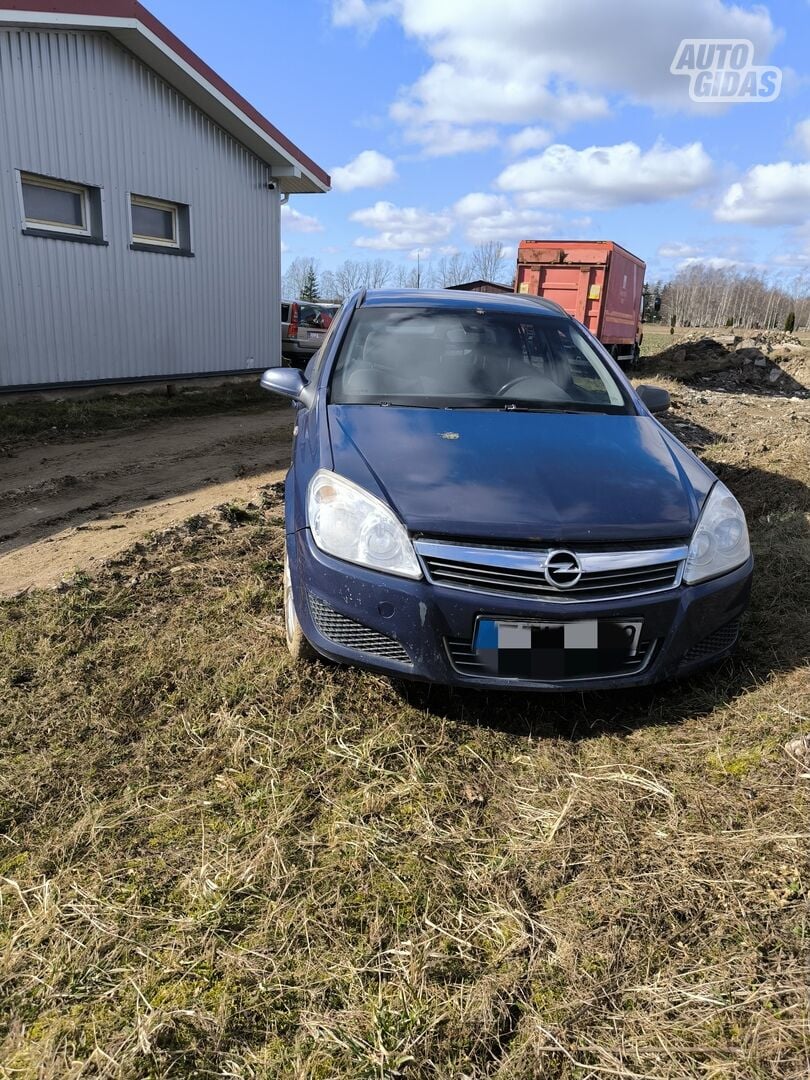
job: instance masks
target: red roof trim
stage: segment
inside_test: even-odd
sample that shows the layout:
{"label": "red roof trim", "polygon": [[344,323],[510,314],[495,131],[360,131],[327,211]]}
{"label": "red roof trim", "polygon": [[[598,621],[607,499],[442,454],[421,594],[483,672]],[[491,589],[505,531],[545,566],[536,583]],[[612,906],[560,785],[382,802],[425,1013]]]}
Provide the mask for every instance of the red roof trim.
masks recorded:
{"label": "red roof trim", "polygon": [[65,0],[55,3],[44,0],[0,0],[0,10],[93,17],[129,19],[137,20],[221,93],[297,161],[328,187],[332,184],[329,175],[307,156],[236,91],[137,0]]}

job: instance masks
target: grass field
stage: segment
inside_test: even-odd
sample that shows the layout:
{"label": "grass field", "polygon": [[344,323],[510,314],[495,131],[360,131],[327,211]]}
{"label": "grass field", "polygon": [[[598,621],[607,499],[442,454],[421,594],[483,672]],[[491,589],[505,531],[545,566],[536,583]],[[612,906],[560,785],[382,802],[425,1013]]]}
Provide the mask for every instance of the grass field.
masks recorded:
{"label": "grass field", "polygon": [[[750,402],[716,394],[677,402],[675,412],[746,506],[758,564],[753,604],[737,659],[690,682],[636,692],[540,696],[413,690],[376,676],[320,664],[298,671],[286,660],[281,619],[282,504],[279,486],[267,490],[262,507],[227,506],[140,545],[95,577],[0,605],[0,1076],[12,1078],[145,1077],[318,1078],[560,1078],[805,1078],[810,1072],[810,801],[807,775],[782,750],[787,739],[810,728],[810,506],[808,472],[806,405],[774,400],[772,440],[749,430]],[[733,420],[719,428],[726,401]]]}

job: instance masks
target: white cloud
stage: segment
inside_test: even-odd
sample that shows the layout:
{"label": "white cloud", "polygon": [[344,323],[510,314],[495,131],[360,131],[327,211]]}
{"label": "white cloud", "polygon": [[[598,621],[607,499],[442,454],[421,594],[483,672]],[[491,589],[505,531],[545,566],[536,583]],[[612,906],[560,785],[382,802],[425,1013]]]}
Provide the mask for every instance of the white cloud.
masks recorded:
{"label": "white cloud", "polygon": [[810,251],[805,252],[799,251],[790,251],[786,252],[781,252],[773,256],[771,261],[788,269],[805,269],[810,267]]}
{"label": "white cloud", "polygon": [[553,145],[541,154],[507,167],[496,180],[502,190],[524,192],[519,201],[525,206],[569,207],[580,209],[602,209],[631,204],[655,202],[693,193],[711,181],[713,170],[711,160],[700,142],[672,148],[660,142],[644,153],[636,143],[626,142],[621,144],[577,150],[562,144]]}
{"label": "white cloud", "polygon": [[332,21],[334,25],[341,27],[356,26],[366,30],[373,30],[381,19],[387,16],[396,14],[398,7],[396,0],[333,0],[332,7]]}
{"label": "white cloud", "polygon": [[379,250],[410,252],[413,258],[418,250],[423,256],[428,248],[448,257],[458,253],[459,247],[449,239],[451,232],[463,237],[462,246],[490,241],[500,242],[512,251],[521,240],[545,238],[556,232],[572,235],[590,227],[592,219],[585,217],[567,218],[535,208],[517,206],[507,195],[489,192],[471,192],[456,201],[452,206],[436,211],[413,207],[401,207],[389,202],[378,202],[372,206],[352,213],[349,218],[370,231],[354,240],[355,246]]}
{"label": "white cloud", "polygon": [[670,74],[670,65],[682,38],[748,38],[754,43],[757,62],[764,62],[779,36],[764,4],[747,9],[729,0],[688,0],[659,4],[644,0],[622,0],[621,4],[596,4],[591,0],[568,0],[564,3],[528,3],[524,0],[499,0],[498,4],[450,0],[333,0],[333,21],[340,26],[355,25],[369,31],[382,17],[395,16],[406,34],[423,46],[432,64],[418,80],[404,90],[391,109],[394,119],[413,130],[440,123],[469,127],[484,124],[549,124],[559,128],[574,121],[605,116],[612,101],[620,100],[685,109],[693,109],[684,81]]}
{"label": "white cloud", "polygon": [[684,269],[693,266],[699,266],[717,270],[730,269],[750,264],[744,263],[738,260],[726,257],[718,256],[693,256],[681,260],[678,264],[678,269]]}
{"label": "white cloud", "polygon": [[793,137],[794,143],[805,153],[810,157],[810,118],[798,122],[794,128]]}
{"label": "white cloud", "polygon": [[392,160],[375,150],[364,150],[344,166],[335,167],[332,172],[332,186],[339,191],[351,191],[359,188],[380,187],[397,179],[396,169]]}
{"label": "white cloud", "polygon": [[510,137],[507,142],[510,153],[514,156],[519,156],[524,153],[545,148],[552,140],[552,135],[546,128],[531,126],[524,128]]}
{"label": "white cloud", "polygon": [[311,233],[323,231],[324,227],[318,219],[313,216],[306,215],[296,210],[288,204],[282,205],[281,212],[281,219],[282,225],[285,231],[292,232]]}
{"label": "white cloud", "polygon": [[485,149],[496,144],[498,140],[497,132],[492,128],[465,128],[443,123],[405,129],[404,136],[406,141],[420,144],[423,154],[427,157],[447,156]]}
{"label": "white cloud", "polygon": [[532,209],[515,208],[505,196],[487,193],[473,192],[457,201],[452,209],[469,242],[478,243],[492,240],[504,243],[516,243],[521,240],[549,236],[560,224],[558,217]]}
{"label": "white cloud", "polygon": [[465,125],[480,123],[519,123],[550,115],[561,125],[581,120],[602,118],[608,114],[608,104],[603,96],[583,92],[561,91],[555,94],[541,86],[528,87],[522,76],[505,72],[490,76],[474,71],[460,73],[448,63],[434,64],[390,109],[393,119],[411,127],[442,123]]}
{"label": "white cloud", "polygon": [[507,201],[504,196],[491,193],[475,192],[466,195],[457,201],[454,207],[455,212],[463,219],[471,219],[486,214],[495,213],[507,205]]}
{"label": "white cloud", "polygon": [[793,164],[786,161],[772,164],[752,166],[740,181],[734,183],[727,189],[715,211],[715,217],[721,221],[765,226],[799,224],[810,220],[810,163]]}
{"label": "white cloud", "polygon": [[433,212],[414,207],[399,207],[389,202],[379,201],[375,205],[350,214],[350,219],[373,231],[373,235],[360,236],[354,242],[356,246],[378,250],[404,251],[425,247],[447,237],[453,229],[453,218],[446,212]]}
{"label": "white cloud", "polygon": [[674,242],[662,243],[658,248],[657,253],[660,258],[667,259],[684,259],[697,256],[700,254],[701,249],[697,246],[675,241]]}

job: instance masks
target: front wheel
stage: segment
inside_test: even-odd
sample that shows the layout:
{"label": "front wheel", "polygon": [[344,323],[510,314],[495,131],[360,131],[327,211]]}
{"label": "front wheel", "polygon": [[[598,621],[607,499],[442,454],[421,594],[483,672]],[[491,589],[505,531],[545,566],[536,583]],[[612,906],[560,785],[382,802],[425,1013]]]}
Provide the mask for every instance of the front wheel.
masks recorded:
{"label": "front wheel", "polygon": [[285,550],[283,585],[284,602],[285,636],[288,650],[295,663],[305,663],[314,659],[317,654],[303,632],[297,615],[291,580],[288,555]]}

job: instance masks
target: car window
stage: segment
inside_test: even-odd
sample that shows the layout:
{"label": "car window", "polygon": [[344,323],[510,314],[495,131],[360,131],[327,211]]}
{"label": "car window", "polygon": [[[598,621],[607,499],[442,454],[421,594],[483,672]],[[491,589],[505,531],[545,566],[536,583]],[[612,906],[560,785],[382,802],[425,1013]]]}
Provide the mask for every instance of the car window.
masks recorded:
{"label": "car window", "polygon": [[290,303],[282,303],[281,308],[281,322],[289,322]]}
{"label": "car window", "polygon": [[330,315],[330,324],[328,330],[318,351],[315,355],[312,370],[308,372],[309,377],[311,382],[317,383],[325,358],[328,353],[330,344],[339,323],[338,316],[342,306],[334,305],[329,309],[333,314]]}
{"label": "car window", "polygon": [[368,307],[356,312],[333,373],[329,400],[338,403],[377,404],[385,403],[436,407],[517,408],[633,413],[629,399],[594,346],[571,319],[552,315],[479,309],[382,308]]}
{"label": "car window", "polygon": [[335,310],[322,305],[299,303],[299,324],[305,327],[315,329],[327,329],[331,322]]}

